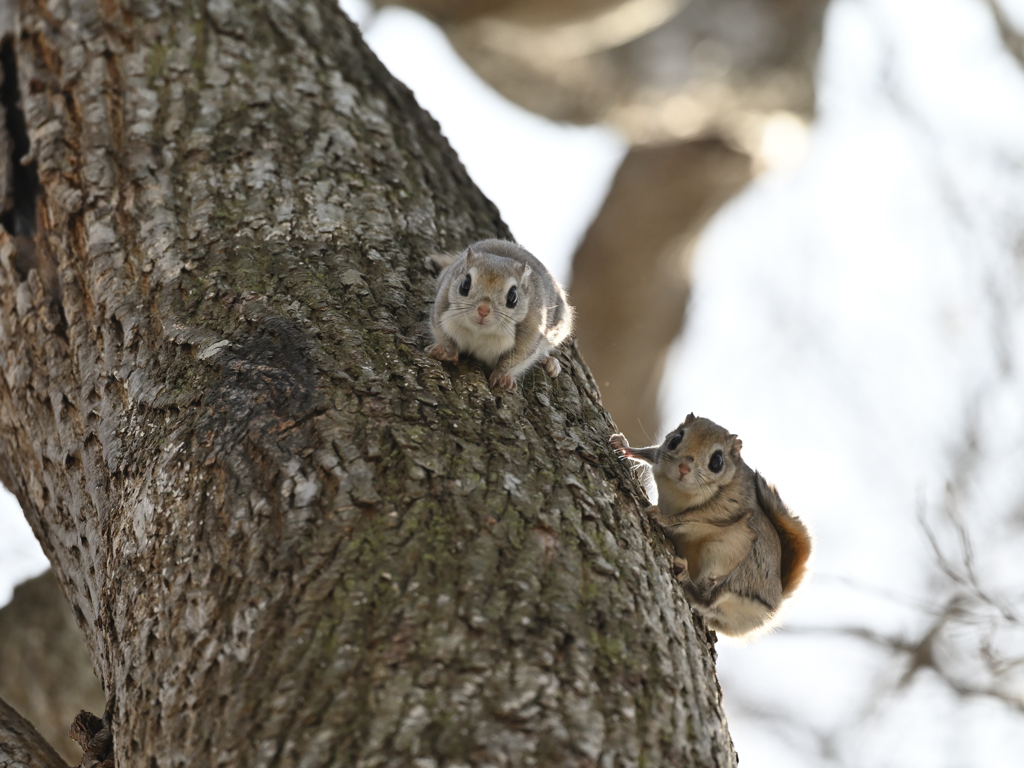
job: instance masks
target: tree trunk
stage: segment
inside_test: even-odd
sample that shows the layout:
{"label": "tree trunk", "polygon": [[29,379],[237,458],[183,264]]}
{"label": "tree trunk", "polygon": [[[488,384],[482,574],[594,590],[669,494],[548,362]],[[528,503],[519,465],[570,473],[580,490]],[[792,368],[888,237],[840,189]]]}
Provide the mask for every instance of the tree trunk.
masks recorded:
{"label": "tree trunk", "polygon": [[12,150],[19,154],[18,107],[23,113],[36,176],[7,169],[14,212],[34,202],[35,233],[7,217],[0,238],[0,345],[5,373],[0,395],[0,478],[17,495],[69,599],[113,711],[114,756],[121,766],[732,765],[735,759],[722,712],[711,643],[674,584],[660,534],[653,539],[629,471],[608,448],[609,420],[575,347],[557,380],[532,371],[515,394],[494,397],[476,364],[443,365],[425,356],[422,325],[435,288],[423,256],[508,231],[409,92],[389,77],[333,3],[191,4],[24,0],[7,43],[5,78],[17,78],[19,100],[5,99]]}

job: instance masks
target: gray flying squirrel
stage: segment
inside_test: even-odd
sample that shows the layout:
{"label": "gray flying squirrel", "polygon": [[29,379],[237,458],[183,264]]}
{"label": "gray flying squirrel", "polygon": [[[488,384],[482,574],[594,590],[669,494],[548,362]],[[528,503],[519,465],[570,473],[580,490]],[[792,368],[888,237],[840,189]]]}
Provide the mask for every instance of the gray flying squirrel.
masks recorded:
{"label": "gray flying squirrel", "polygon": [[573,314],[563,290],[542,263],[526,249],[510,241],[492,239],[474,243],[460,254],[432,255],[429,260],[443,269],[438,279],[438,290],[430,320],[434,343],[427,347],[427,353],[438,360],[457,362],[461,353],[470,354],[492,368],[488,384],[493,391],[516,390],[516,379],[537,362],[541,363],[552,379],[560,373],[560,363],[549,353],[571,334]]}
{"label": "gray flying squirrel", "polygon": [[740,637],[769,624],[784,599],[792,595],[804,577],[812,545],[808,529],[784,504],[775,489],[740,458],[741,439],[706,418],[691,415],[658,446],[631,448],[622,434],[611,435],[611,445],[625,457],[650,465],[659,492],[659,504],[649,510],[674,545],[679,578],[693,608],[703,615],[709,627],[726,635]]}

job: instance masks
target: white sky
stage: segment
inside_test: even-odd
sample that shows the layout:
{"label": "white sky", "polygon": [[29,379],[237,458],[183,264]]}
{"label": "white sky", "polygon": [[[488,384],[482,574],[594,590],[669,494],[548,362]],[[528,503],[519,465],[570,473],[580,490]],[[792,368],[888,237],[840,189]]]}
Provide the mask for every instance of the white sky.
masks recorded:
{"label": "white sky", "polygon": [[10,601],[15,586],[25,580],[41,573],[50,566],[26,521],[16,500],[6,489],[0,486],[0,605],[4,605]]}
{"label": "white sky", "polygon": [[[867,624],[882,631],[913,631],[924,618],[911,607],[938,584],[915,513],[922,500],[930,510],[940,499],[970,402],[978,409],[983,460],[977,468],[963,509],[986,577],[1020,595],[1024,513],[1008,525],[1014,507],[1024,510],[1024,258],[1024,74],[1001,48],[982,0],[834,0],[829,14],[819,82],[820,114],[802,165],[761,177],[713,221],[697,253],[694,297],[685,334],[675,349],[662,404],[670,426],[694,410],[741,434],[746,461],[761,470],[816,531],[815,576],[788,610],[791,627]],[[1024,720],[993,701],[962,703],[926,672],[892,698],[875,695],[904,671],[861,641],[780,632],[745,646],[720,644],[719,670],[734,740],[745,768],[839,765],[950,768],[1013,764],[1024,752]],[[476,182],[496,202],[515,235],[565,279],[571,255],[599,204],[626,147],[607,129],[558,126],[513,106],[489,89],[459,60],[435,26],[402,9],[388,9],[372,18],[366,38],[390,70],[407,84],[440,124]],[[15,584],[47,566],[16,507],[0,507],[0,604]],[[776,723],[776,715],[791,715],[833,737],[834,759],[824,758],[810,729]],[[1011,377],[1000,377],[991,329],[1007,326]],[[1024,30],[1024,0],[1003,1]],[[357,20],[366,20],[365,4],[342,2]],[[993,290],[1006,304],[1001,316],[992,300]]]}

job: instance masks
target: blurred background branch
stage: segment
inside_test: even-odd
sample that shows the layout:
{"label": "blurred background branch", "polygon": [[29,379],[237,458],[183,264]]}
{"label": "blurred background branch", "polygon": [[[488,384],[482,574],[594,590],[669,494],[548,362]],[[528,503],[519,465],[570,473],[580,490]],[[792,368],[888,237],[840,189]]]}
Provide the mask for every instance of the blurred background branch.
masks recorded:
{"label": "blurred background branch", "polygon": [[998,29],[1001,40],[1006,50],[1024,68],[1024,36],[1014,26],[999,0],[983,0],[990,10]]}
{"label": "blurred background branch", "polygon": [[81,709],[102,713],[107,700],[93,671],[86,647],[73,615],[51,570],[16,587],[12,601],[0,610],[0,696],[26,718],[69,764],[77,764],[82,750],[68,737],[68,730]]}

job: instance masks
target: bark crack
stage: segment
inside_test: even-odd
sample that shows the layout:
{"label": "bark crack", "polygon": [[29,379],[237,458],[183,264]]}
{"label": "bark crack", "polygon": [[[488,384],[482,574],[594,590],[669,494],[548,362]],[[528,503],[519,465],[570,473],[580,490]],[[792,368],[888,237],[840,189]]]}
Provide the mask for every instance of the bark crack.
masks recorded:
{"label": "bark crack", "polygon": [[[9,35],[0,43],[0,67],[2,71],[2,84],[0,88],[0,99],[5,115],[5,129],[9,135],[12,147],[11,164],[11,193],[9,199],[3,201],[3,212],[0,216],[0,223],[12,237],[33,238],[35,233],[36,199],[39,189],[39,181],[35,159],[30,162],[23,162],[29,156],[30,144],[24,113],[21,108],[14,37]],[[22,264],[16,264],[23,280],[28,275]],[[23,249],[19,244],[19,258]]]}
{"label": "bark crack", "polygon": [[11,264],[21,281],[29,281],[31,270],[37,271],[35,289],[41,307],[48,306],[51,311],[44,311],[44,325],[66,341],[67,321],[63,311],[61,286],[55,263],[46,250],[37,247],[36,238],[37,199],[41,190],[36,159],[31,155],[31,144],[19,86],[17,59],[14,35],[6,35],[0,42],[0,106],[4,115],[5,140],[10,152],[8,178],[0,180],[3,198],[0,202],[0,224],[10,237],[15,249]]}

